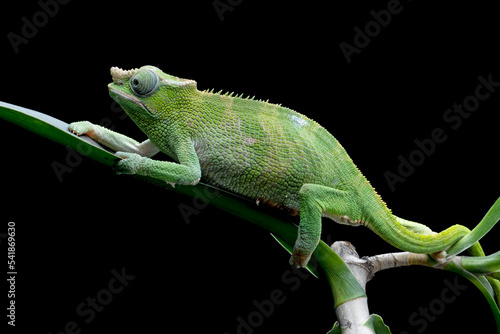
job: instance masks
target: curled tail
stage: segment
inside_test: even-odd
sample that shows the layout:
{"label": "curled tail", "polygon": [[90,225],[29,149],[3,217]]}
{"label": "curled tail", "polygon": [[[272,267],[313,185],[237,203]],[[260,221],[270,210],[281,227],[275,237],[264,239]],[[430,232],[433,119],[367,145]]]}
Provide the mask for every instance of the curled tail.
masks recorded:
{"label": "curled tail", "polygon": [[447,249],[470,232],[467,227],[460,225],[454,225],[441,232],[437,233],[433,232],[430,228],[422,224],[410,221],[394,216],[385,205],[381,205],[375,210],[370,210],[371,212],[367,213],[368,217],[365,224],[369,228],[387,242],[397,248],[407,252],[430,254],[442,251]]}
{"label": "curled tail", "polygon": [[[414,232],[419,234],[430,235],[437,235],[430,228],[422,224],[410,221],[394,216],[399,223],[404,227]],[[476,257],[484,257],[485,255],[484,251],[482,247],[478,241],[474,242],[467,250],[470,255]],[[487,279],[491,285],[494,291],[496,298],[497,304],[500,305],[500,281],[495,278],[487,276]],[[470,230],[466,227],[461,225],[456,225],[451,227],[466,232],[466,234],[470,234]],[[464,232],[454,232],[458,235],[462,234]],[[446,230],[441,233],[448,231]]]}
{"label": "curled tail", "polygon": [[370,196],[369,200],[364,201],[364,224],[390,244],[399,249],[415,253],[430,254],[442,251],[447,251],[449,256],[455,255],[467,249],[472,256],[484,256],[484,252],[477,241],[489,231],[500,219],[500,198],[496,201],[484,217],[472,231],[466,227],[461,225],[454,225],[439,233],[433,232],[428,226],[400,218],[392,214],[383,201],[377,196]]}
{"label": "curled tail", "polygon": [[[425,235],[434,235],[438,234],[430,229],[428,226],[401,218],[400,217],[394,216],[395,219],[405,228],[418,234]],[[445,232],[452,235],[455,234],[455,237],[458,238],[457,241],[462,237],[470,233],[470,229],[464,226],[460,225],[455,225],[440,233]],[[475,242],[472,246],[468,248],[468,251],[471,256],[486,256],[479,242]],[[456,231],[448,231],[453,228]]]}
{"label": "curled tail", "polygon": [[[470,255],[476,257],[484,257],[485,254],[478,240],[492,228],[498,220],[500,216],[500,199],[498,199],[490,210],[472,232],[467,227],[460,225],[454,225],[439,233],[434,232],[428,227],[422,224],[406,220],[393,215],[383,202],[379,200],[377,210],[370,210],[366,225],[373,231],[383,239],[395,247],[408,252],[430,254],[449,250],[451,256],[459,253],[462,249],[467,249]],[[494,277],[486,276],[494,291],[499,306],[500,304],[500,281]]]}

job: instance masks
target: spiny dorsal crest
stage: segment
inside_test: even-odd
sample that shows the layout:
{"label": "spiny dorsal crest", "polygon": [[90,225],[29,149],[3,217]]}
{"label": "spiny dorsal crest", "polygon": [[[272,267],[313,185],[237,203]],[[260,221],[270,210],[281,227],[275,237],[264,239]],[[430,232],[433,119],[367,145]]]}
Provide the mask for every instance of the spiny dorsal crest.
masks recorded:
{"label": "spiny dorsal crest", "polygon": [[[269,100],[255,99],[255,95],[251,97],[249,94],[246,98],[242,97],[245,95],[243,93],[233,96],[235,92],[225,92],[224,94],[223,90],[219,90],[218,92],[214,92],[214,91],[213,87],[212,89],[207,89],[201,92],[205,93],[214,94],[223,96],[227,97],[238,98],[247,100],[251,100],[271,104]],[[281,104],[274,104],[281,107],[283,105]]]}

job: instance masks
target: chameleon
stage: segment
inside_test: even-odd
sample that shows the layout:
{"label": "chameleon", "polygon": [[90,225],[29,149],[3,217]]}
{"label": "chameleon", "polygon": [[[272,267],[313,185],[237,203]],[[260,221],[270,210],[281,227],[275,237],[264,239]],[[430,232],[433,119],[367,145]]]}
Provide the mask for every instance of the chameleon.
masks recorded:
{"label": "chameleon", "polygon": [[[471,231],[465,226],[454,225],[439,233],[433,232],[428,226],[395,216],[354,163],[340,143],[323,127],[308,117],[281,105],[253,98],[210,90],[198,90],[196,81],[170,75],[153,66],[144,66],[138,69],[124,70],[114,66],[110,69],[112,81],[108,86],[109,93],[149,139],[141,142],[87,121],[72,122],[68,130],[77,135],[86,135],[114,151],[121,159],[114,167],[117,174],[137,174],[160,179],[170,184],[195,185],[200,181],[225,189],[260,203],[265,203],[299,215],[299,229],[289,264],[295,267],[305,267],[320,240],[323,216],[338,223],[354,226],[365,226],[394,247],[408,252],[430,254],[436,258],[444,257],[448,248]],[[151,158],[161,150],[174,161],[162,161]],[[474,255],[485,256],[477,241],[469,250]]]}

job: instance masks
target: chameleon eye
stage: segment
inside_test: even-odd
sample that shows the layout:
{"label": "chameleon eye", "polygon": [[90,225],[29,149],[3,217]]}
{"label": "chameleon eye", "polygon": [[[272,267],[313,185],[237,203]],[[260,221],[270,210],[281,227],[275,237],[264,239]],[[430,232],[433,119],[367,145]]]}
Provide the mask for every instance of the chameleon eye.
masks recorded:
{"label": "chameleon eye", "polygon": [[136,95],[141,96],[149,96],[157,89],[159,81],[158,76],[154,72],[147,70],[143,70],[135,74],[130,80],[130,86],[132,90]]}

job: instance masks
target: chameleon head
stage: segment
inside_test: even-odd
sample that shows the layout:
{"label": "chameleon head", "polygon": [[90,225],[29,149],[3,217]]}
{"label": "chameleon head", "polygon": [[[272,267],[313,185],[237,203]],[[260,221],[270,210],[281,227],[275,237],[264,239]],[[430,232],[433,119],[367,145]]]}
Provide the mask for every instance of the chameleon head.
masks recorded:
{"label": "chameleon head", "polygon": [[110,95],[126,112],[139,126],[155,119],[161,118],[169,111],[169,105],[176,103],[182,103],[181,100],[192,92],[196,91],[196,81],[183,79],[166,74],[159,69],[153,66],[144,66],[139,69],[123,70],[117,67],[112,67],[110,70],[113,82],[108,85]]}

